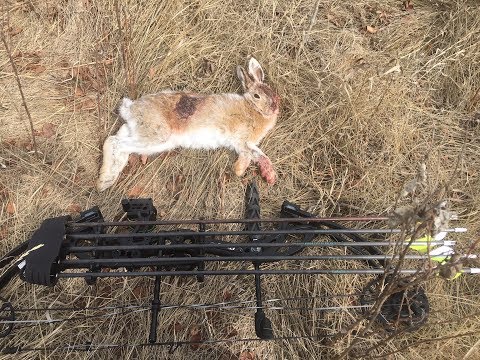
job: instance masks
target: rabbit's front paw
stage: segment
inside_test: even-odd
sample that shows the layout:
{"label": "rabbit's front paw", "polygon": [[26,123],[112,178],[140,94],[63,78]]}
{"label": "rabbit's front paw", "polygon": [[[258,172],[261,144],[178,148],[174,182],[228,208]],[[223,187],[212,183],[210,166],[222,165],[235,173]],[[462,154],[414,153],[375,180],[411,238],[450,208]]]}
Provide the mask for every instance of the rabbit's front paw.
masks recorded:
{"label": "rabbit's front paw", "polygon": [[234,172],[238,177],[242,177],[245,173],[245,172],[251,161],[251,157],[245,156],[240,155],[237,160],[234,164],[233,168]]}
{"label": "rabbit's front paw", "polygon": [[272,164],[269,158],[265,156],[261,156],[258,160],[257,162],[260,170],[261,176],[265,179],[268,184],[272,185],[275,183],[276,179],[276,174]]}

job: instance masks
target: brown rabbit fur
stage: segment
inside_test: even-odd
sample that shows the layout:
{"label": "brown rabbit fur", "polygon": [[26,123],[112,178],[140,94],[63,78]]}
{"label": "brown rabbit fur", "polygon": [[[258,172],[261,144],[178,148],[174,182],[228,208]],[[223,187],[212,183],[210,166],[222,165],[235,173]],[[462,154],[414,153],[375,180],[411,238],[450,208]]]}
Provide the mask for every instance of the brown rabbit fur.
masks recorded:
{"label": "brown rabbit fur", "polygon": [[167,91],[145,96],[133,101],[124,97],[118,111],[125,122],[116,134],[107,138],[103,147],[103,162],[97,184],[98,191],[103,191],[112,185],[128,162],[129,154],[134,153],[149,155],[166,151],[179,147],[209,149],[227,147],[236,151],[239,156],[234,165],[235,175],[242,176],[252,160],[258,164],[262,176],[271,184],[275,183],[276,175],[270,160],[257,145],[275,125],[279,112],[280,98],[269,86],[263,83],[264,72],[257,60],[251,57],[247,71],[241,66],[237,66],[237,75],[241,81],[245,92],[244,94],[216,94],[208,95]]}

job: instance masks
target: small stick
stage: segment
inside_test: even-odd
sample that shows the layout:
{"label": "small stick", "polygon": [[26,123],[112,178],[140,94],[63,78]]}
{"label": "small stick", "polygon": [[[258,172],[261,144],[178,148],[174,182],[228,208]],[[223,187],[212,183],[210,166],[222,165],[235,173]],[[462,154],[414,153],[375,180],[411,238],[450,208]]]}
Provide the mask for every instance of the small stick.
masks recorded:
{"label": "small stick", "polygon": [[29,121],[32,139],[34,153],[37,157],[38,154],[35,134],[34,131],[34,127],[30,112],[28,108],[22,87],[20,79],[18,73],[16,65],[12,57],[12,55],[6,39],[6,36],[3,30],[3,25],[0,30],[1,39],[5,48],[7,54],[11,65],[13,69],[14,74],[17,84],[22,100],[22,104],[26,112]]}
{"label": "small stick", "polygon": [[[98,42],[95,51],[95,74],[97,85],[98,85],[96,89],[96,100],[97,110],[98,122],[97,124],[98,128],[100,134],[102,130],[102,122],[100,98],[100,93],[99,70],[98,65],[99,67],[98,55],[99,51],[98,44],[99,46]],[[102,148],[102,142],[101,140],[99,146],[101,150]]]}
{"label": "small stick", "polygon": [[125,69],[128,89],[128,95],[132,98],[136,98],[136,89],[135,82],[133,81],[130,69],[130,64],[128,56],[128,49],[126,45],[126,37],[122,30],[121,18],[119,5],[118,0],[115,0],[114,4],[115,8],[116,18],[120,36],[120,43],[122,55],[123,64]]}

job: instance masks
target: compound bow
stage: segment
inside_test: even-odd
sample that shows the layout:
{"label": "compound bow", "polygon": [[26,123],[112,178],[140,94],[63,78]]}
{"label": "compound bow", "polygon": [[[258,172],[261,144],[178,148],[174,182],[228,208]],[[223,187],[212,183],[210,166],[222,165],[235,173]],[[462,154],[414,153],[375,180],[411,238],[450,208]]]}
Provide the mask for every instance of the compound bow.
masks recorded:
{"label": "compound bow", "polygon": [[[46,219],[28,240],[7,253],[0,261],[0,268],[4,270],[0,278],[0,292],[17,273],[27,283],[52,287],[59,279],[82,278],[90,285],[105,277],[138,277],[153,276],[155,280],[151,303],[147,305],[125,305],[91,309],[98,310],[151,311],[148,342],[137,346],[168,345],[173,348],[183,344],[256,340],[241,339],[157,342],[158,317],[160,310],[179,307],[212,308],[219,306],[230,309],[241,307],[243,302],[229,302],[218,304],[162,305],[159,295],[163,276],[195,276],[200,283],[208,276],[254,275],[255,284],[255,314],[254,321],[256,337],[260,340],[269,340],[305,338],[317,339],[328,336],[303,335],[275,338],[270,320],[264,311],[273,300],[264,300],[262,296],[262,275],[311,274],[372,274],[376,276],[358,295],[360,306],[351,306],[365,311],[372,307],[382,285],[395,280],[399,284],[383,303],[375,320],[390,332],[400,327],[414,329],[427,321],[430,305],[422,285],[409,286],[408,278],[397,279],[393,275],[434,271],[437,267],[425,267],[425,262],[414,268],[397,267],[394,262],[405,259],[444,262],[453,256],[451,251],[432,254],[429,250],[435,246],[449,249],[455,242],[443,239],[445,233],[462,231],[466,229],[448,229],[440,236],[397,242],[387,239],[391,234],[402,233],[402,229],[387,229],[349,228],[337,222],[387,221],[389,217],[351,217],[319,218],[288,201],[282,203],[279,219],[262,219],[260,215],[260,199],[257,187],[253,182],[247,187],[246,202],[246,217],[242,219],[218,220],[157,220],[157,212],[151,199],[126,199],[121,202],[127,221],[106,222],[98,206],[81,213],[78,219],[65,216]],[[16,307],[8,300],[0,297],[0,336],[3,340],[3,353],[37,350],[14,339],[15,328],[40,323],[60,323],[71,319],[22,320],[20,314],[36,311],[68,311],[69,307],[54,307],[30,309]],[[367,267],[358,269],[334,269],[321,267],[312,269],[265,269],[265,264],[299,261],[319,262],[329,260],[354,260],[363,262]],[[342,247],[352,253],[347,255],[298,255],[307,248],[327,248]],[[65,350],[87,350],[125,346],[125,344],[103,345],[85,341],[84,345],[64,345]],[[388,255],[379,249],[393,247],[423,249],[420,254]],[[254,269],[219,269],[211,264],[238,263],[251,262]],[[364,234],[381,234],[385,239],[372,241],[365,238]],[[462,268],[461,273],[479,273],[477,268]],[[222,230],[218,227],[234,226],[240,226],[239,230]],[[329,241],[314,241],[318,236]]]}

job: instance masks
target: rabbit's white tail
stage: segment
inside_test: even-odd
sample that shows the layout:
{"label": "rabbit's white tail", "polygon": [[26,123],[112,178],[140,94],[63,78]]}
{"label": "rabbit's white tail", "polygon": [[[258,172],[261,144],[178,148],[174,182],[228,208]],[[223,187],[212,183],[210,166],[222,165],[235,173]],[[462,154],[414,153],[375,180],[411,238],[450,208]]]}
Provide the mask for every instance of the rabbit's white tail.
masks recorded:
{"label": "rabbit's white tail", "polygon": [[132,119],[132,115],[130,109],[130,107],[133,103],[134,102],[130,99],[125,97],[126,98],[123,98],[120,107],[119,105],[118,111],[120,115],[127,123],[134,119]]}

